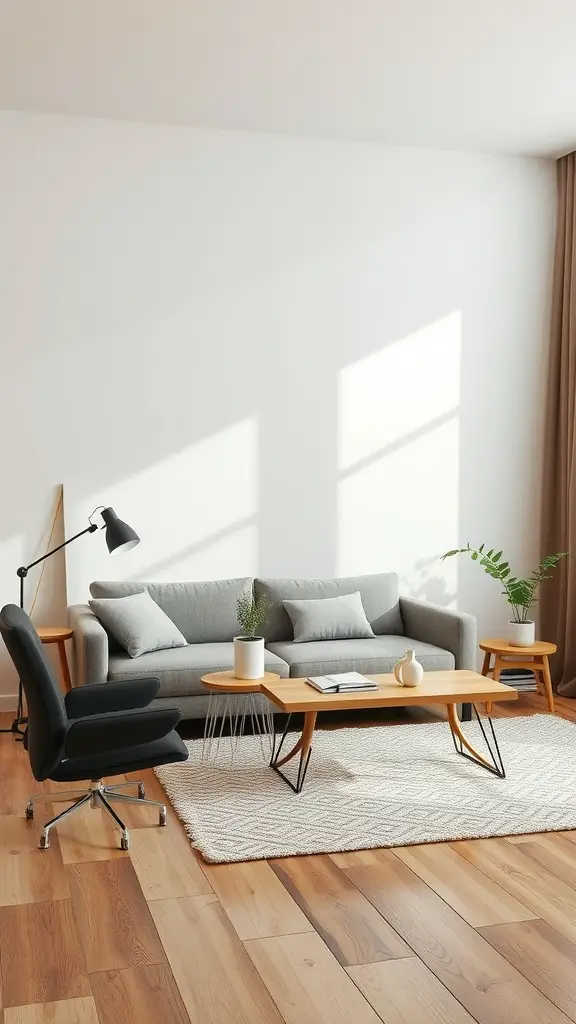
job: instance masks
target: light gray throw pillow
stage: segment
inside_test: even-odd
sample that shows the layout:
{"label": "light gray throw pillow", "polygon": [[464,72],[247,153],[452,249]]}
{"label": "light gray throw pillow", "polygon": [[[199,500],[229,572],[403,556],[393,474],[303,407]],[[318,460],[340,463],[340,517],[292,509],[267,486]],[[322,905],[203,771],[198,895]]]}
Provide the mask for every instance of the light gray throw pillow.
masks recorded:
{"label": "light gray throw pillow", "polygon": [[137,594],[116,598],[89,600],[90,607],[100,621],[132,658],[157,650],[187,646],[186,639],[174,623],[151,597],[147,591]]}
{"label": "light gray throw pillow", "polygon": [[362,602],[360,592],[356,592],[332,598],[304,600],[286,600],[282,602],[292,622],[294,633],[294,642],[298,643],[324,640],[373,638],[375,635],[367,619]]}

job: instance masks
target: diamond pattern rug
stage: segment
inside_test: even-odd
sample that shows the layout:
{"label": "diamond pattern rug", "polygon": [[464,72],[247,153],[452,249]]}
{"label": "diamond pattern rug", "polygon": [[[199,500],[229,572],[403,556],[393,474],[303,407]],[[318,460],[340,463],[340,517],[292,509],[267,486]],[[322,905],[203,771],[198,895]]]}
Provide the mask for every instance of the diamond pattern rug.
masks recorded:
{"label": "diamond pattern rug", "polygon": [[[240,737],[232,759],[223,747],[216,761],[202,761],[203,741],[188,741],[189,761],[155,769],[193,844],[208,861],[217,863],[546,831],[576,829],[576,733],[574,724],[552,716],[540,715],[498,720],[494,724],[508,777],[502,781],[456,755],[447,722],[317,731],[303,792],[297,796],[264,762],[260,740],[253,736]],[[469,722],[462,729],[480,752],[485,748],[477,725]],[[296,770],[296,758],[285,770]]]}

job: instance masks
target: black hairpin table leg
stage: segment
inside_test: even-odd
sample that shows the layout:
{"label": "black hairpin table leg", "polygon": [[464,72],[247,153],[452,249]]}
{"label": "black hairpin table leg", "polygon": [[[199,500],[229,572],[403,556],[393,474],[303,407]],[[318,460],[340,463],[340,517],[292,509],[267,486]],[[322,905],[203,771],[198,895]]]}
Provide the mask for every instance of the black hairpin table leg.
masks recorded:
{"label": "black hairpin table leg", "polygon": [[449,723],[456,752],[461,756],[474,763],[500,778],[505,778],[506,775],[492,719],[487,717],[488,728],[486,727],[476,708],[475,704],[471,705],[475,717],[480,727],[489,754],[490,760],[486,758],[475,749],[462,732],[455,703],[447,705]]}
{"label": "black hairpin table leg", "polygon": [[[272,757],[270,765],[293,790],[297,795],[302,791],[311,754],[313,735],[317,716],[317,712],[306,712],[301,736],[289,752],[282,757],[280,756],[292,716],[289,716],[277,749],[274,736]],[[281,770],[282,766],[289,762],[300,753],[296,783],[288,778]]]}

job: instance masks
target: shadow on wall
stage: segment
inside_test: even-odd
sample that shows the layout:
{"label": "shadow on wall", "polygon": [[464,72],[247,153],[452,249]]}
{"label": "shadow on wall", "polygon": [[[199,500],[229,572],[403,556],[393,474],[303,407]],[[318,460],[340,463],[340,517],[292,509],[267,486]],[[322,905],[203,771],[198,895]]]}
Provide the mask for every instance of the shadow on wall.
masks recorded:
{"label": "shadow on wall", "polygon": [[[478,397],[466,378],[479,343],[485,356],[507,340],[510,361],[519,366],[510,329],[519,303],[504,282],[510,274],[522,277],[528,335],[540,330],[526,294],[543,271],[531,254],[530,230],[518,240],[518,220],[541,185],[535,168],[523,186],[516,162],[452,154],[424,154],[403,150],[17,115],[8,118],[10,143],[0,170],[0,193],[10,197],[4,222],[6,296],[3,335],[17,341],[10,353],[11,374],[0,379],[0,405],[7,424],[20,423],[17,447],[5,453],[4,476],[13,486],[0,514],[1,600],[14,599],[13,569],[38,549],[53,481],[65,482],[67,534],[79,530],[96,504],[111,504],[143,537],[140,547],[112,562],[98,534],[68,548],[69,601],[85,600],[87,583],[95,577],[201,578],[245,574],[308,576],[397,569],[407,590],[448,603],[456,598],[455,564],[434,564],[434,557],[461,534],[463,468],[467,475],[466,531],[483,509],[468,467],[479,449],[475,426],[482,404],[502,404],[499,385]],[[513,403],[499,430],[516,430],[518,408]],[[12,381],[26,380],[26,417],[21,416],[22,398]],[[523,478],[515,511],[530,481]],[[532,372],[528,355],[521,372]]]}
{"label": "shadow on wall", "polygon": [[[295,436],[299,428],[310,432],[310,445],[300,449],[298,463],[284,463],[285,497],[276,501],[276,530],[277,547],[268,554],[275,575],[314,575],[307,566],[316,561],[318,575],[366,573],[392,568],[399,572],[408,591],[426,592],[427,567],[434,565],[435,585],[429,580],[428,591],[444,602],[454,599],[456,563],[438,563],[436,555],[450,545],[458,530],[460,315],[455,313],[343,369],[337,380],[336,422],[330,423],[330,449],[316,462],[317,432],[304,406],[289,416]],[[262,502],[271,515],[269,475],[261,465],[266,444],[256,416],[225,428],[123,481],[111,485],[113,503],[147,541],[113,566],[101,543],[68,552],[68,578],[71,600],[83,600],[91,579],[118,574],[131,578],[199,578],[263,573],[262,537],[275,523],[263,517]],[[87,517],[97,501],[97,494],[79,495],[73,481],[67,487],[67,506],[74,509],[75,522]],[[309,487],[298,486],[304,473],[310,478]]]}
{"label": "shadow on wall", "polygon": [[[331,489],[336,481],[336,509],[331,508],[331,493],[321,502],[321,512],[338,515],[336,545],[324,573],[352,574],[392,568],[400,574],[403,592],[448,606],[456,601],[455,563],[439,563],[438,554],[449,546],[458,529],[458,506],[460,315],[455,314],[341,371],[339,382],[337,435],[340,472],[331,464]],[[200,577],[216,565],[215,576],[258,572],[258,514],[256,484],[258,461],[258,433],[245,422],[178,455],[175,461],[187,468],[191,479],[213,473],[217,485],[196,496],[174,464],[173,459],[117,486],[118,502],[144,517],[147,536],[164,527],[158,520],[162,510],[146,508],[147,495],[158,493],[175,512],[169,514],[169,530],[161,543],[170,553],[150,564],[145,545],[131,555],[130,578]],[[78,563],[81,589],[104,565],[99,554],[90,568],[84,551]],[[253,513],[227,523],[228,516],[240,509]],[[203,449],[210,454],[201,473],[198,464]],[[392,438],[386,446],[375,447],[381,437]],[[184,543],[191,533],[199,538],[193,545]],[[395,380],[403,383],[394,390],[389,383]],[[415,558],[415,551],[426,551],[425,557]],[[428,385],[432,378],[438,382],[434,390]],[[313,522],[312,506],[307,517]]]}

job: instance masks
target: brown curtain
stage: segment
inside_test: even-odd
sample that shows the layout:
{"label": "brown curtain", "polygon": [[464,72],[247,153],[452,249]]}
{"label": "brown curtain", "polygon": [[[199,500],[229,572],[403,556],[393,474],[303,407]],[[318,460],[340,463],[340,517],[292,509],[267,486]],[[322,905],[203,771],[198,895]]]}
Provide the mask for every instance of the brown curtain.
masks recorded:
{"label": "brown curtain", "polygon": [[545,433],[542,532],[542,555],[569,550],[572,555],[559,563],[553,578],[542,585],[540,596],[540,637],[557,643],[558,651],[551,664],[554,685],[562,695],[576,697],[576,437],[575,433],[576,407],[576,153],[571,153],[558,161],[558,210],[553,289],[551,343]]}

